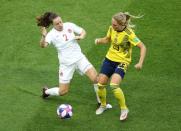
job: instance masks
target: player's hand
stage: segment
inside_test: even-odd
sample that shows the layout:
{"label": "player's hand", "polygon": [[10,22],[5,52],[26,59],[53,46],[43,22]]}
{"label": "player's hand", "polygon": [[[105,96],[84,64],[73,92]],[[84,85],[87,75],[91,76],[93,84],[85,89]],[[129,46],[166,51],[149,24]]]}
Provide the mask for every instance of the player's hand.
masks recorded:
{"label": "player's hand", "polygon": [[99,38],[96,38],[95,41],[95,45],[98,45],[99,43]]}
{"label": "player's hand", "polygon": [[141,70],[142,68],[142,64],[141,63],[137,63],[134,67],[138,70]]}
{"label": "player's hand", "polygon": [[47,35],[47,31],[45,27],[40,27],[40,29],[42,36],[46,37],[45,36]]}
{"label": "player's hand", "polygon": [[80,36],[74,36],[76,37],[73,39],[78,40],[84,39]]}

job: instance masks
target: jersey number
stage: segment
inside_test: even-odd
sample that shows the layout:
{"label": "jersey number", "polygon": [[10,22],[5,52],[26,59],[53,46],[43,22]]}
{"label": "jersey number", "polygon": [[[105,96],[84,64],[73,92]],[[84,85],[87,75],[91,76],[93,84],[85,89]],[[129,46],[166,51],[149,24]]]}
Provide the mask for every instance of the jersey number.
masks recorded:
{"label": "jersey number", "polygon": [[67,35],[65,34],[63,34],[63,36],[65,39],[65,41],[68,41]]}
{"label": "jersey number", "polygon": [[128,65],[124,63],[120,63],[117,67],[117,68],[121,68],[122,69],[126,72]]}
{"label": "jersey number", "polygon": [[119,45],[113,45],[113,49],[117,50],[118,52],[120,48]]}

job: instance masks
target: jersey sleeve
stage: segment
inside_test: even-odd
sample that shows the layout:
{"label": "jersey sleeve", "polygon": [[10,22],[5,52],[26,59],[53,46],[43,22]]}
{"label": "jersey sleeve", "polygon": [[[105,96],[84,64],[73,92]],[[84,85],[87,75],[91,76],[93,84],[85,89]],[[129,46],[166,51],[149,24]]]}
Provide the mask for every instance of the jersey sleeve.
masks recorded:
{"label": "jersey sleeve", "polygon": [[141,42],[139,38],[136,36],[134,32],[132,32],[129,37],[129,41],[132,45],[136,46],[137,44]]}
{"label": "jersey sleeve", "polygon": [[112,27],[110,26],[107,32],[107,33],[106,37],[110,38],[111,36]]}
{"label": "jersey sleeve", "polygon": [[46,41],[49,45],[50,44],[52,43],[52,37],[50,33],[48,33],[45,38],[45,43]]}
{"label": "jersey sleeve", "polygon": [[71,26],[73,30],[76,34],[81,34],[83,29],[84,28],[82,28],[77,25],[73,23],[69,23]]}

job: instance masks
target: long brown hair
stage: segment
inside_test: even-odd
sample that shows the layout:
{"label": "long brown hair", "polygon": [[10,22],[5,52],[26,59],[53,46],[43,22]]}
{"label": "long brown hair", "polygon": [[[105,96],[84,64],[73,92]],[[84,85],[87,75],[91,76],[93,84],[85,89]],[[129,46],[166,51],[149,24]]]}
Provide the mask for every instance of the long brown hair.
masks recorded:
{"label": "long brown hair", "polygon": [[50,25],[51,23],[52,25],[53,19],[54,19],[59,16],[55,13],[51,12],[45,12],[43,15],[39,16],[36,17],[37,22],[37,26],[42,26],[48,28]]}

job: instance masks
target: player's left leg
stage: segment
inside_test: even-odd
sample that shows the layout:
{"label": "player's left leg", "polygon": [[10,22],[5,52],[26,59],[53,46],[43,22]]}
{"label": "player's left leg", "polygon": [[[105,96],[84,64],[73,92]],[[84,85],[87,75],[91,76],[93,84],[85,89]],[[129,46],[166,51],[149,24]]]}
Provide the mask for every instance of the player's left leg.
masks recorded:
{"label": "player's left leg", "polygon": [[[98,75],[96,70],[93,66],[88,60],[86,57],[84,57],[79,61],[77,63],[77,68],[81,75],[82,74],[86,74],[87,77],[91,80],[93,84],[94,90],[95,91],[98,104],[99,107],[101,103],[99,96],[98,95],[98,84],[97,86],[98,79]],[[107,103],[106,108],[110,109],[108,108],[112,108],[112,105],[108,104]]]}
{"label": "player's left leg", "polygon": [[98,98],[97,91],[98,90],[97,83],[97,72],[93,66],[88,60],[85,56],[82,58],[82,59],[77,62],[77,66],[76,69],[78,70],[79,74],[84,75],[82,74],[86,74],[86,76],[90,79],[93,84],[94,90],[96,94],[97,102],[100,103],[99,96]]}
{"label": "player's left leg", "polygon": [[[97,91],[99,91],[98,87],[99,87],[97,83],[98,83],[98,79],[97,72],[94,67],[91,67],[91,68],[87,70],[85,74],[86,74],[89,79],[94,83],[94,89],[95,91],[98,104],[98,107],[102,106],[101,105],[101,101],[98,94],[99,92]],[[108,109],[112,108],[112,105],[108,103],[106,105],[106,109]]]}
{"label": "player's left leg", "polygon": [[69,85],[71,84],[68,83],[61,83],[60,82],[59,87],[51,87],[53,88],[44,87],[42,91],[42,96],[43,98],[47,98],[49,96],[60,96],[58,95],[62,96],[68,93],[69,89]]}
{"label": "player's left leg", "polygon": [[59,87],[47,88],[49,87],[44,87],[42,91],[42,96],[43,98],[47,98],[49,96],[61,96],[67,94],[69,90],[69,85],[71,84],[69,84],[73,76],[75,69],[75,64],[67,66],[68,65],[62,65],[64,64],[60,65],[59,70]]}
{"label": "player's left leg", "polygon": [[120,120],[125,120],[127,117],[129,111],[126,105],[124,93],[123,92],[119,85],[120,85],[121,82],[123,77],[119,76],[121,75],[117,73],[114,73],[112,76],[110,83],[110,86],[116,99],[118,100],[120,107],[121,111]]}
{"label": "player's left leg", "polygon": [[97,72],[93,66],[91,67],[88,69],[87,69],[85,73],[88,78],[92,81],[95,93],[96,93],[97,102],[100,103],[100,100],[97,93],[98,89],[97,82]]}

